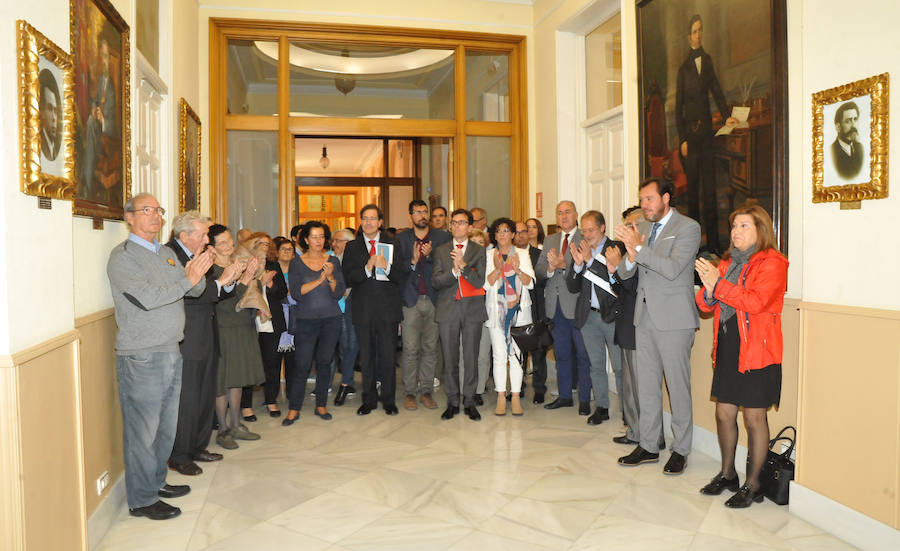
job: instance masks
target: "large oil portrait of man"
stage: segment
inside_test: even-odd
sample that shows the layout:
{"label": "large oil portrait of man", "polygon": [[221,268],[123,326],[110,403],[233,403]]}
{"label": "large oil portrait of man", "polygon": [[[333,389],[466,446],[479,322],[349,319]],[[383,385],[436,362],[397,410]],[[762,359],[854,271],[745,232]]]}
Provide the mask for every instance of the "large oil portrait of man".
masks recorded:
{"label": "large oil portrait of man", "polygon": [[76,128],[75,132],[76,190],[75,213],[96,217],[123,219],[123,204],[130,191],[129,72],[129,27],[108,0],[70,0],[71,20],[70,30],[75,69]]}
{"label": "large oil portrait of man", "polygon": [[642,177],[664,177],[675,184],[674,207],[702,225],[701,249],[720,255],[727,250],[730,242],[729,213],[743,204],[759,204],[774,216],[780,243],[785,244],[786,188],[784,174],[786,159],[786,90],[784,80],[776,70],[784,73],[786,61],[783,36],[784,0],[644,0],[638,4],[638,49],[641,126]]}

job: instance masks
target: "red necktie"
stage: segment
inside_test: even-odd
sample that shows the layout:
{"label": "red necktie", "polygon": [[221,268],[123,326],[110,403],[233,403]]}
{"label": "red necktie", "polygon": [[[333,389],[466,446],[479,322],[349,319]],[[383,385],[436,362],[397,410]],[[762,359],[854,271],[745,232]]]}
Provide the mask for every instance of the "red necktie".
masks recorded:
{"label": "red necktie", "polygon": [[[457,301],[461,299],[461,292],[458,285],[455,298]],[[462,250],[463,246],[463,244],[456,243],[456,247],[457,249]]]}
{"label": "red necktie", "polygon": [[369,240],[370,246],[369,252],[370,256],[375,256],[376,252],[375,244],[375,240]]}
{"label": "red necktie", "polygon": [[564,238],[563,243],[561,249],[561,255],[565,257],[566,251],[567,253],[569,243],[568,242],[568,233],[566,233],[565,235],[564,233]]}

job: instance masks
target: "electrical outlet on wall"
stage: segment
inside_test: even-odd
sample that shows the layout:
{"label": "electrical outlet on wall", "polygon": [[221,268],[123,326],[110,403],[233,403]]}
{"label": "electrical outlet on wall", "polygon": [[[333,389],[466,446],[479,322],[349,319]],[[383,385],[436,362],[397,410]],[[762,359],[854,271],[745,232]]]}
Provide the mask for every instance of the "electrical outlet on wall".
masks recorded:
{"label": "electrical outlet on wall", "polygon": [[96,480],[97,496],[102,495],[103,490],[109,485],[110,479],[110,475],[108,471],[104,471]]}

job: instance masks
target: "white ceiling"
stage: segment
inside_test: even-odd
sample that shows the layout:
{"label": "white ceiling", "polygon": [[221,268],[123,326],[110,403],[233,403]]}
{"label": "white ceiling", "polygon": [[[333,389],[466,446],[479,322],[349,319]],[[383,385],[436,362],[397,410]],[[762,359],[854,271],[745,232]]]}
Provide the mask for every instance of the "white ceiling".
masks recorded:
{"label": "white ceiling", "polygon": [[[357,139],[297,138],[295,138],[295,175],[299,177],[304,176],[330,177],[347,176],[358,176],[372,163],[381,161],[383,154],[383,144],[382,140]],[[331,163],[327,169],[322,169],[319,164],[323,146],[327,147],[328,157]]]}

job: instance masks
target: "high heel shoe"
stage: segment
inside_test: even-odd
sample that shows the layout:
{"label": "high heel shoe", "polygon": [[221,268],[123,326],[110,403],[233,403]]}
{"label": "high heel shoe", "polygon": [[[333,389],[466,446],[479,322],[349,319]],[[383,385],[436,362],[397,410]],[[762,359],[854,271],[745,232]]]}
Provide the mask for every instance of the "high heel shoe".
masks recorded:
{"label": "high heel shoe", "polygon": [[349,392],[350,387],[346,385],[341,385],[338,390],[335,396],[334,403],[335,406],[342,406],[344,403],[347,396]]}
{"label": "high heel shoe", "polygon": [[763,501],[764,497],[761,490],[752,491],[746,483],[737,491],[737,493],[725,502],[725,506],[731,508],[747,508],[754,502],[758,503]]}

